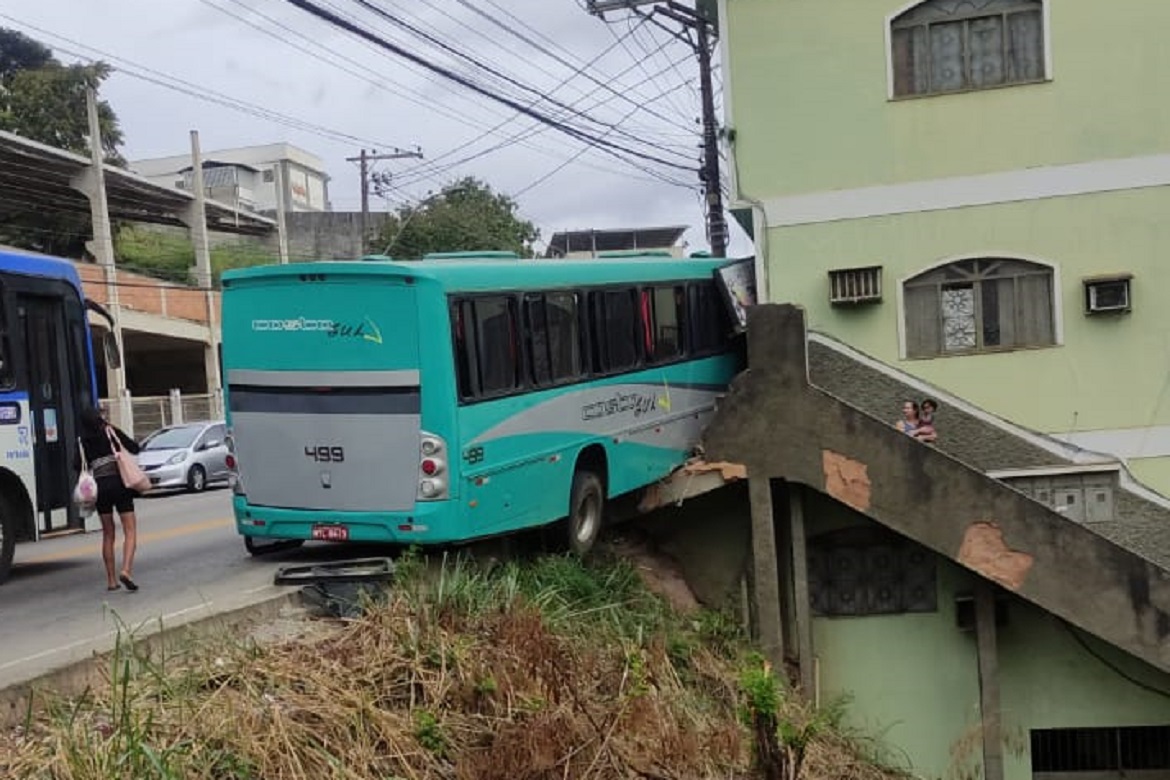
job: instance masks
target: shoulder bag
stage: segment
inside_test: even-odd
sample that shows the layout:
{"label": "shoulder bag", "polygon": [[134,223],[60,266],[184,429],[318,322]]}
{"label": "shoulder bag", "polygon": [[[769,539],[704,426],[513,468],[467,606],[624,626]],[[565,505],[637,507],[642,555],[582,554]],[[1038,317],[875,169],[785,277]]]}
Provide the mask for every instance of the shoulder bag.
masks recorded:
{"label": "shoulder bag", "polygon": [[151,485],[149,478],[140,468],[134,455],[125,450],[112,428],[106,427],[106,434],[110,442],[114,457],[117,463],[119,474],[124,485],[135,492],[144,493],[150,489]]}

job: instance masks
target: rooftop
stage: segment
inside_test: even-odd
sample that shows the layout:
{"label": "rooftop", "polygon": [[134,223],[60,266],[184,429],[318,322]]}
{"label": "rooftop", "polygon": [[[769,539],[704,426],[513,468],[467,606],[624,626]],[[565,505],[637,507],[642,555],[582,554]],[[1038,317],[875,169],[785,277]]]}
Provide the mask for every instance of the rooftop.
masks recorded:
{"label": "rooftop", "polygon": [[[0,130],[0,211],[6,208],[42,208],[49,210],[90,213],[89,199],[74,185],[92,165],[87,157],[46,145]],[[192,193],[157,184],[127,170],[105,163],[104,171],[110,219],[185,227],[181,217],[194,198]],[[263,235],[275,229],[275,222],[265,217],[211,200],[204,200],[209,230],[236,234]]]}

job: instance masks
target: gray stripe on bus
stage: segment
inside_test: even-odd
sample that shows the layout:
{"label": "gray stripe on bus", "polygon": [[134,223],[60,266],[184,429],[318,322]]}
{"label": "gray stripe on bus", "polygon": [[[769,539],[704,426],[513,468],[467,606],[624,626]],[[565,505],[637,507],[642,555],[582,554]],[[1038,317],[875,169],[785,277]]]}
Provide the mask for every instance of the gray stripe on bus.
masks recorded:
{"label": "gray stripe on bus", "polygon": [[[513,415],[482,432],[465,444],[473,445],[494,439],[523,434],[570,430],[589,435],[619,436],[633,430],[666,422],[681,415],[700,414],[710,409],[725,389],[700,390],[672,385],[637,383],[584,388],[549,399],[518,414]],[[664,403],[669,397],[669,409]]]}
{"label": "gray stripe on bus", "polygon": [[230,369],[227,373],[228,384],[273,386],[277,387],[384,387],[417,386],[420,382],[420,371],[411,369],[376,371],[289,371]]}
{"label": "gray stripe on bus", "polygon": [[325,415],[419,415],[421,407],[420,391],[351,394],[343,391],[328,393],[310,393],[268,392],[240,389],[229,393],[229,407],[233,414],[244,413]]}

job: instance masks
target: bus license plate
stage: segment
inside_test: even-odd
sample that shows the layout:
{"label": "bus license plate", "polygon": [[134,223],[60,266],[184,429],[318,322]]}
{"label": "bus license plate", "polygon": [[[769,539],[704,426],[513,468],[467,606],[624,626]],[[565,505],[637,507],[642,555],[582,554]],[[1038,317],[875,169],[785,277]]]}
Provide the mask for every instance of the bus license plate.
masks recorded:
{"label": "bus license plate", "polygon": [[324,541],[335,541],[339,542],[348,541],[349,535],[349,531],[348,527],[340,525],[314,525],[311,532],[312,539]]}

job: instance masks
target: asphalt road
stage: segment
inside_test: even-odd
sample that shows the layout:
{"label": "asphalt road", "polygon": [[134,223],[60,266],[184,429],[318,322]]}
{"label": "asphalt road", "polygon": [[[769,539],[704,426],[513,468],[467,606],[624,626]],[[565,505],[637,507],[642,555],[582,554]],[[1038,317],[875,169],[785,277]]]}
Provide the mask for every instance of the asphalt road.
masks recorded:
{"label": "asphalt road", "polygon": [[117,631],[143,631],[157,629],[160,619],[164,624],[220,613],[279,594],[282,589],[270,584],[277,565],[380,553],[337,545],[309,545],[297,550],[252,559],[234,530],[228,489],[213,489],[198,495],[176,494],[138,499],[139,543],[133,574],[141,590],[107,592],[100,552],[100,532],[77,535],[18,545],[11,579],[0,587],[0,689],[112,647]]}

